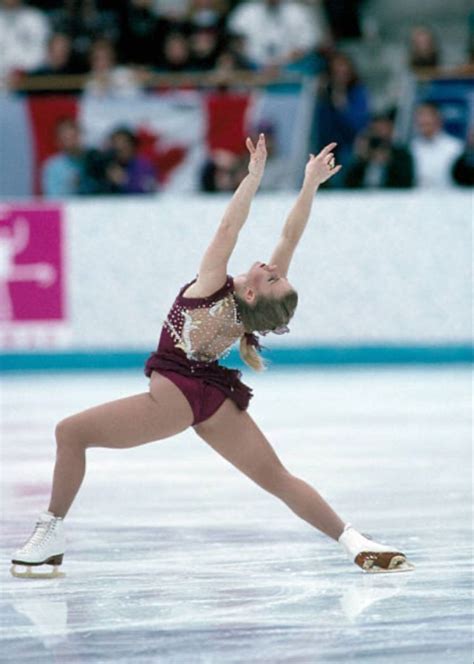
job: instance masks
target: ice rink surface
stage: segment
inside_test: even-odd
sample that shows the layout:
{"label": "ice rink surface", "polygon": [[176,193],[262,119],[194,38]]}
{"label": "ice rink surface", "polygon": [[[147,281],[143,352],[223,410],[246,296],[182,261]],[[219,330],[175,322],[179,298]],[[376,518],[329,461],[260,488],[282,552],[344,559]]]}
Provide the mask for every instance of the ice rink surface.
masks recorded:
{"label": "ice rink surface", "polygon": [[88,449],[86,479],[66,519],[65,579],[39,580],[14,579],[9,572],[10,554],[30,536],[38,513],[47,508],[55,453],[53,433],[57,420],[90,406],[148,389],[146,379],[137,373],[27,375],[2,377],[2,414],[1,661],[11,663],[91,662],[189,664],[292,663],[471,664],[472,607],[471,368],[400,368],[278,370],[272,367],[264,376],[245,370],[243,380],[255,389],[249,411],[290,471],[314,485],[344,520],[378,540],[398,546],[417,567],[413,572],[368,575],[350,562],[340,547],[238,471],[189,430],[173,438],[128,450]]}

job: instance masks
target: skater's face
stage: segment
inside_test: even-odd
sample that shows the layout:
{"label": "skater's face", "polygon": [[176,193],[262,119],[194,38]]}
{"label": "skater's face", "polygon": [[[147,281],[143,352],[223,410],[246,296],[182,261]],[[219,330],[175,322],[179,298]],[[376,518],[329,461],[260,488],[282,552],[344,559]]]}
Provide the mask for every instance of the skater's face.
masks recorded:
{"label": "skater's face", "polygon": [[277,266],[264,263],[260,261],[256,261],[250,268],[247,274],[247,285],[257,297],[261,295],[268,297],[273,297],[277,299],[284,296],[293,289],[286,277],[280,275]]}

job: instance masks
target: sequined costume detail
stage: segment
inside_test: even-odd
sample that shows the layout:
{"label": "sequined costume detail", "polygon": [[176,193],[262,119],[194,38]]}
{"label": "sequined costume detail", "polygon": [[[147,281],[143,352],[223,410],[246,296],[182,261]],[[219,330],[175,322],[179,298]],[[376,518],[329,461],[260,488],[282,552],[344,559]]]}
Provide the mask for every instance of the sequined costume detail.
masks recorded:
{"label": "sequined costume detail", "polygon": [[164,323],[174,341],[175,348],[181,349],[189,360],[205,362],[211,362],[228,355],[233,344],[244,332],[243,324],[239,321],[235,300],[230,292],[215,302],[203,303],[196,306],[187,305],[188,300],[193,303],[197,299],[205,298],[181,298],[169,313]]}
{"label": "sequined costume detail", "polygon": [[233,296],[234,285],[232,276],[227,275],[225,284],[211,295],[199,298],[182,296],[187,288],[196,281],[197,277],[183,286],[180,290],[163,324],[157,350],[148,359],[145,368],[145,375],[150,376],[153,370],[174,372],[187,377],[192,377],[216,388],[234,401],[240,409],[245,410],[252,395],[252,390],[240,381],[241,373],[238,369],[230,369],[219,364],[218,360],[228,357],[233,344],[244,334],[244,326],[239,317],[236,303]]}

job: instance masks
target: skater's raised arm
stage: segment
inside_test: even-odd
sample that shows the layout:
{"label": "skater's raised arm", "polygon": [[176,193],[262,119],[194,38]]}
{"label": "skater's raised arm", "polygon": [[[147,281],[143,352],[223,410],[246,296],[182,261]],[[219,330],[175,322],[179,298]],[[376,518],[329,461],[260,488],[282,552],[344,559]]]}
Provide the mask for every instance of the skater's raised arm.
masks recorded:
{"label": "skater's raised arm", "polygon": [[249,173],[242,181],[233,196],[222,218],[221,225],[225,227],[237,236],[240,230],[244,224],[249,214],[251,203],[263,176],[267,154],[264,134],[261,133],[255,147],[250,137],[246,139],[246,146],[250,154],[250,159],[248,169]]}
{"label": "skater's raised arm", "polygon": [[286,277],[294,251],[302,236],[309,218],[315,194],[320,185],[331,177],[341,169],[342,165],[334,166],[334,154],[331,152],[338,143],[329,143],[317,156],[311,154],[306,165],[304,181],[297,199],[286,220],[281,236],[269,261],[269,265],[276,265],[281,276]]}
{"label": "skater's raised arm", "polygon": [[264,135],[261,133],[255,147],[249,137],[245,142],[250,154],[249,173],[242,181],[234,193],[214,237],[203,256],[200,266],[196,286],[207,292],[211,292],[224,283],[227,272],[227,263],[235,247],[239,233],[248,216],[252,200],[260,184],[263,174],[267,155]]}

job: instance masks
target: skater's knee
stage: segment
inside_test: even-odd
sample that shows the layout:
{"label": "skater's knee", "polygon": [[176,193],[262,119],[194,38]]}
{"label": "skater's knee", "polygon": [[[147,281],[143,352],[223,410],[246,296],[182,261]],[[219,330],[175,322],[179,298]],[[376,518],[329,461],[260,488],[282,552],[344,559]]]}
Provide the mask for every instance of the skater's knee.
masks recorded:
{"label": "skater's knee", "polygon": [[61,446],[65,444],[80,443],[80,433],[76,422],[74,416],[70,416],[63,419],[56,424],[55,431],[56,443]]}

